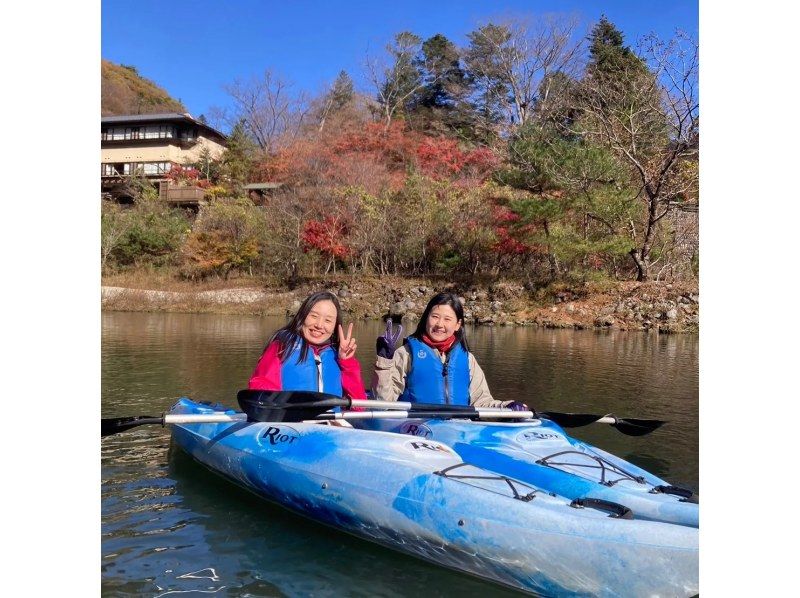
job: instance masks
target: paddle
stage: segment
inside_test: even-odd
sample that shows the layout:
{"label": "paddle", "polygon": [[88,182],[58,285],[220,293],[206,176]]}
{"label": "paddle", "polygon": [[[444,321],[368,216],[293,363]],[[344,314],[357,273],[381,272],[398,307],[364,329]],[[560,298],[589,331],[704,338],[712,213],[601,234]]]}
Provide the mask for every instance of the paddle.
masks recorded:
{"label": "paddle", "polygon": [[667,422],[659,420],[628,418],[619,418],[611,414],[603,415],[572,413],[547,412],[536,412],[536,416],[542,417],[553,421],[563,427],[568,428],[580,427],[595,423],[607,423],[622,433],[631,436],[641,436],[651,433]]}
{"label": "paddle", "polygon": [[[312,419],[331,407],[379,409],[394,409],[411,410],[424,418],[428,412],[474,413],[481,419],[492,418],[492,414],[517,413],[517,418],[522,419],[529,417],[528,412],[515,412],[502,408],[479,408],[450,405],[370,400],[346,399],[323,393],[308,391],[275,391],[241,390],[237,395],[237,399],[243,411],[254,421],[300,421],[304,419]],[[622,433],[631,436],[639,436],[651,433],[666,422],[659,420],[624,418],[619,418],[611,414],[604,415],[552,412],[534,412],[532,416],[546,418],[566,428],[582,427],[594,423],[607,423]],[[514,419],[514,416],[498,415],[504,419]],[[293,413],[296,408],[300,413]]]}
{"label": "paddle", "polygon": [[[597,415],[550,412],[513,411],[501,408],[479,408],[464,406],[369,400],[347,399],[328,394],[309,391],[274,391],[242,390],[236,395],[244,414],[215,413],[186,415],[178,414],[166,414],[159,417],[145,415],[119,418],[106,418],[101,420],[101,436],[112,435],[138,426],[152,424],[165,425],[177,423],[207,423],[252,421],[293,422],[317,419],[442,418],[489,419],[506,419],[521,420],[541,417],[549,419],[564,427],[578,427],[596,423],[609,423],[622,433],[633,436],[639,436],[652,432],[666,422],[658,420],[619,418],[611,414],[604,416]],[[352,408],[366,408],[370,411],[329,414],[323,413],[333,407]],[[393,410],[375,413],[374,409]]]}
{"label": "paddle", "polygon": [[[444,419],[455,418],[478,419],[530,419],[534,414],[530,411],[512,411],[483,413],[480,409],[465,408],[461,411],[455,410],[430,411],[396,410],[375,411],[369,410],[357,412],[350,411],[337,413],[319,413],[311,417],[304,417],[311,411],[306,407],[294,410],[292,405],[287,405],[280,414],[281,419],[274,418],[270,419],[271,413],[268,409],[258,413],[259,420],[249,419],[246,413],[230,414],[219,412],[204,414],[165,414],[160,417],[150,416],[138,416],[119,418],[107,418],[101,420],[101,436],[106,436],[122,432],[141,425],[166,425],[184,423],[283,422],[376,419]],[[269,408],[277,413],[279,409]],[[323,404],[322,409],[328,409]]]}
{"label": "paddle", "polygon": [[246,414],[229,414],[218,412],[219,413],[188,415],[178,414],[165,414],[158,417],[145,415],[117,418],[101,418],[101,437],[115,434],[143,425],[157,424],[163,426],[168,424],[185,423],[211,423],[234,422],[247,422]]}

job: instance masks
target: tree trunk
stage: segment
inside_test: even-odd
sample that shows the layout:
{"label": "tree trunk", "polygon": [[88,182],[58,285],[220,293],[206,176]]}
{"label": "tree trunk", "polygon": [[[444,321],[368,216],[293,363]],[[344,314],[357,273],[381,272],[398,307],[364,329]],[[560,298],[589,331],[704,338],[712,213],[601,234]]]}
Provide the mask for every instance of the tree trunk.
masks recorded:
{"label": "tree trunk", "polygon": [[641,250],[635,248],[630,250],[629,254],[632,258],[634,262],[637,269],[637,273],[636,280],[640,282],[648,280],[648,265],[646,260],[641,257]]}

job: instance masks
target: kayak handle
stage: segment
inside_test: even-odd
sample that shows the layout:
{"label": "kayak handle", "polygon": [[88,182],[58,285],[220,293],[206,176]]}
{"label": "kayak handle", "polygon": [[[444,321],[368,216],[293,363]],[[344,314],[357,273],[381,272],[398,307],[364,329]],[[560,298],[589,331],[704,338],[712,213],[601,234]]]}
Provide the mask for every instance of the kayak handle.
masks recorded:
{"label": "kayak handle", "polygon": [[590,498],[580,498],[572,501],[569,506],[575,508],[592,508],[609,513],[611,518],[629,519],[633,519],[633,513],[631,509],[620,504],[600,499]]}
{"label": "kayak handle", "polygon": [[653,494],[663,493],[665,494],[669,494],[680,497],[680,502],[686,502],[694,504],[699,504],[699,495],[688,489],[676,486],[668,485],[660,485],[652,488],[649,492]]}

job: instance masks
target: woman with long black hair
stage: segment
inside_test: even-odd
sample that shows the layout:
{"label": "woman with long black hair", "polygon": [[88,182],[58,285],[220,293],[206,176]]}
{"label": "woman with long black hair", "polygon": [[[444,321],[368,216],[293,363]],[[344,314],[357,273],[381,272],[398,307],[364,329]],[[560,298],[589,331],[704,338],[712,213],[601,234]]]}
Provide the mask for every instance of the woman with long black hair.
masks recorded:
{"label": "woman with long black hair", "polygon": [[269,340],[249,382],[249,388],[253,390],[301,390],[327,393],[357,399],[365,399],[366,395],[361,377],[360,365],[355,356],[357,345],[352,335],[352,323],[348,325],[347,333],[343,331],[339,302],[335,295],[325,290],[308,296],[289,323],[275,332]]}
{"label": "woman with long black hair", "polygon": [[463,305],[456,294],[443,292],[436,295],[429,301],[414,332],[395,350],[394,346],[402,331],[394,332],[389,319],[385,334],[377,339],[376,346],[377,357],[372,382],[372,392],[375,399],[448,404],[483,407],[503,407],[519,410],[527,410],[527,405],[514,401],[501,401],[493,399],[483,372],[474,356],[469,350],[463,325]]}

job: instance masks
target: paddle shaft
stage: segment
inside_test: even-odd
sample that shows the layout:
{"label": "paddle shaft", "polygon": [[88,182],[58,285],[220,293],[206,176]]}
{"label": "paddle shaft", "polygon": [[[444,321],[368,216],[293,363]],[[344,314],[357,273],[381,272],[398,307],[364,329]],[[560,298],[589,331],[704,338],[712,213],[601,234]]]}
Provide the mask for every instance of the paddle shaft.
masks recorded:
{"label": "paddle shaft", "polygon": [[463,412],[455,411],[425,411],[403,410],[369,411],[349,411],[338,413],[325,413],[313,418],[317,420],[338,420],[342,419],[349,420],[376,419],[436,419],[459,418],[494,419],[521,419],[529,420],[535,416],[532,411],[487,411],[483,409],[476,409],[472,411]]}
{"label": "paddle shaft", "polygon": [[[464,412],[454,411],[441,411],[443,412],[404,410],[369,411],[358,412],[350,411],[335,413],[324,413],[308,421],[350,419],[354,420],[367,419],[446,418],[464,418],[475,417],[481,419],[530,419],[534,414],[530,411],[514,411],[496,412],[477,409]],[[208,414],[165,414],[159,422],[141,422],[145,423],[162,423],[162,425],[192,423],[224,423],[247,422],[247,415],[243,413],[239,414],[210,413]]]}

